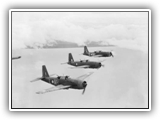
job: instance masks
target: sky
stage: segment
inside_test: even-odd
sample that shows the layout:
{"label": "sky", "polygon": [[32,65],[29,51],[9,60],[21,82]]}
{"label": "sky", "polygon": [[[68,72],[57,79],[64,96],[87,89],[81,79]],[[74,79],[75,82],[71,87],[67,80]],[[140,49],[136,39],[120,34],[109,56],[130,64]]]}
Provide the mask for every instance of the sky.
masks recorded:
{"label": "sky", "polygon": [[[79,54],[83,52],[83,48],[71,48],[65,49],[61,48],[57,49],[31,49],[13,50],[13,55],[21,55],[23,58],[12,61],[12,102],[13,108],[95,108],[147,108],[148,104],[148,55],[143,52],[139,50],[135,50],[117,47],[89,47],[90,51],[100,50],[107,51],[111,49],[116,53],[114,57],[110,57],[106,58],[104,62],[101,63],[105,66],[98,69],[71,69],[72,66],[65,64],[61,65],[61,63],[67,62],[68,58],[68,53],[71,52],[73,56],[74,60],[87,59],[91,61],[101,61],[105,59],[103,58],[91,58]],[[42,77],[42,65],[46,65],[47,70],[49,74],[67,75],[71,78],[77,78],[82,75],[90,72],[94,72],[91,76],[85,79],[87,82],[86,92],[82,95],[82,90],[72,89],[55,91],[44,94],[36,94],[36,92],[44,90],[55,86],[42,81],[30,82],[30,81],[38,77]]]}
{"label": "sky", "polygon": [[30,45],[36,42],[42,43],[46,43],[46,41],[51,41],[58,40],[75,42],[79,45],[86,45],[83,43],[87,40],[94,41],[104,41],[104,45],[108,42],[115,45],[122,47],[134,49],[138,49],[146,52],[148,48],[148,12],[12,12],[12,45],[13,49],[21,48],[25,48],[25,45]]}
{"label": "sky", "polygon": [[[87,88],[88,89],[85,95],[80,97],[82,91],[76,91],[74,90],[55,92],[51,94],[47,94],[46,97],[36,95],[35,93],[44,87],[44,89],[51,86],[44,86],[43,82],[32,84],[29,81],[41,75],[41,65],[46,65],[49,71],[60,75],[65,74],[70,75],[82,73],[83,72],[73,71],[69,72],[68,67],[61,66],[60,63],[66,62],[69,52],[73,53],[75,59],[82,59],[79,53],[83,52],[83,49],[61,49],[41,50],[13,50],[13,55],[23,55],[22,60],[13,62],[13,103],[14,107],[61,107],[95,107],[128,107],[146,107],[148,102],[147,99],[148,95],[148,91],[147,87],[148,83],[148,73],[147,68],[148,63],[147,54],[142,53],[148,51],[148,12],[12,12],[12,49],[25,48],[25,45],[31,45],[36,42],[42,43],[46,43],[46,41],[62,40],[63,41],[75,42],[79,45],[84,45],[86,40],[97,41],[103,41],[105,45],[107,42],[120,47],[111,48],[114,52],[114,58],[108,58],[104,64],[106,67],[100,70],[96,71],[91,79]],[[98,49],[106,51],[111,49],[108,46],[103,48],[88,48],[92,51]],[[21,80],[21,84],[17,84],[19,80]],[[61,51],[59,53],[57,56],[57,51]],[[64,96],[64,92],[68,93]],[[83,70],[84,73],[88,72]],[[128,50],[133,49],[135,50]]]}

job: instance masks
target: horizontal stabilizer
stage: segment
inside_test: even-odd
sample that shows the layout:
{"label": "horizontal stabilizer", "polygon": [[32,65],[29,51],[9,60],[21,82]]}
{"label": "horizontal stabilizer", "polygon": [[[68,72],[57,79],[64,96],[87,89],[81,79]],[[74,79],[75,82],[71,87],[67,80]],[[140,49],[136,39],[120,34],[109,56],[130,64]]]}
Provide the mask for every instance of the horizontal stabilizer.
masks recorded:
{"label": "horizontal stabilizer", "polygon": [[33,80],[29,81],[32,82],[38,81],[42,79],[42,77],[38,77],[40,78],[37,78]]}

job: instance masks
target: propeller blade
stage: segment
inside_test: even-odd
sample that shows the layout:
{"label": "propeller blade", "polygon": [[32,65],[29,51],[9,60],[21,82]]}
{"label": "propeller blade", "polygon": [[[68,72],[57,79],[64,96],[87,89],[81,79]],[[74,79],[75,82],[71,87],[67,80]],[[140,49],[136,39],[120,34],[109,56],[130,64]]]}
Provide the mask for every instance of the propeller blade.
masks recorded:
{"label": "propeller blade", "polygon": [[86,88],[86,86],[83,90],[82,94],[84,94]]}
{"label": "propeller blade", "polygon": [[111,51],[110,54],[113,58],[114,57]]}
{"label": "propeller blade", "polygon": [[105,65],[103,64],[100,66],[105,67]]}
{"label": "propeller blade", "polygon": [[113,53],[115,52],[112,50],[111,49],[110,53],[112,57],[114,57]]}
{"label": "propeller blade", "polygon": [[112,56],[113,57],[114,57],[113,53]]}

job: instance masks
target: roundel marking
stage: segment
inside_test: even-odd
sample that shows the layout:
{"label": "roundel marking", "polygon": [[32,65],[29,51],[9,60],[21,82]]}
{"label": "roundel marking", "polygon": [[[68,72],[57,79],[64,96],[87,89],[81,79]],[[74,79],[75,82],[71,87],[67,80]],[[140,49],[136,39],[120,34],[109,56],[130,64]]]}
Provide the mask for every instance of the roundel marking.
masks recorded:
{"label": "roundel marking", "polygon": [[54,80],[51,80],[51,84],[54,84]]}
{"label": "roundel marking", "polygon": [[58,84],[58,80],[56,79],[52,79],[51,82],[51,84],[55,84],[54,85]]}
{"label": "roundel marking", "polygon": [[54,81],[54,84],[58,84],[58,80],[56,78]]}

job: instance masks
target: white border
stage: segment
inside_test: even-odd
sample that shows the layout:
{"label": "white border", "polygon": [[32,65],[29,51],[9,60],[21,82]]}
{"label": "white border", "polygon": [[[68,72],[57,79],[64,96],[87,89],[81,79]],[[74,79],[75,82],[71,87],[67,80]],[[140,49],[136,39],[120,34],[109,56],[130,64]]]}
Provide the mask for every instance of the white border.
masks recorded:
{"label": "white border", "polygon": [[9,11],[9,110],[13,110],[11,108],[11,70],[12,72],[11,65],[11,56],[12,58],[11,51],[11,11]]}
{"label": "white border", "polygon": [[149,110],[151,110],[151,10],[149,10],[149,31],[148,29],[149,33],[149,39],[148,37],[149,41],[149,52],[148,50],[149,54]]}
{"label": "white border", "polygon": [[[151,10],[149,9],[10,9],[9,12],[9,110],[12,111],[150,111],[151,109]],[[149,54],[149,109],[127,109],[129,108],[123,109],[112,109],[114,108],[110,109],[109,108],[107,109],[103,109],[105,108],[101,109],[101,108],[99,109],[69,109],[49,109],[45,108],[39,109],[41,108],[37,109],[27,109],[23,108],[15,109],[11,109],[11,61],[12,63],[11,59],[12,55],[11,54],[11,12],[14,11],[47,11],[45,12],[50,11],[54,11],[52,12],[57,11],[101,11],[99,12],[104,11],[125,11],[123,12],[128,11],[148,11],[149,13],[149,39],[148,37],[149,41],[149,52],[148,50]]]}
{"label": "white border", "polygon": [[139,11],[147,11],[151,12],[151,10],[149,9],[11,9],[8,11],[12,12],[10,11],[47,11],[45,12],[50,11],[54,11],[52,12],[57,11],[101,11],[99,12],[104,11],[136,11],[134,12]]}

